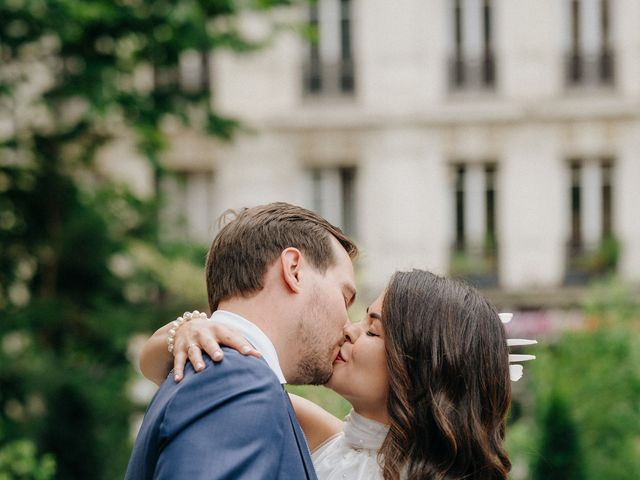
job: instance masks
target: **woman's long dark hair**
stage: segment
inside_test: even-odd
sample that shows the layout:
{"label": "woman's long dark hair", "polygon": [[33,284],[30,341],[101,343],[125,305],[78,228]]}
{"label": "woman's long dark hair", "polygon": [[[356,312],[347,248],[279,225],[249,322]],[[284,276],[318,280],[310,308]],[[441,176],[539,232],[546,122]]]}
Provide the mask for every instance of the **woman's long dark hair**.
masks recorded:
{"label": "woman's long dark hair", "polygon": [[404,478],[410,480],[426,479],[441,480],[466,479],[472,480],[507,479],[511,465],[503,445],[506,415],[511,401],[511,386],[508,369],[508,350],[504,329],[496,311],[475,289],[457,281],[440,277],[425,271],[415,270],[410,272],[398,272],[391,279],[383,302],[382,313],[390,384],[387,408],[390,419],[390,430],[380,451],[385,480]]}

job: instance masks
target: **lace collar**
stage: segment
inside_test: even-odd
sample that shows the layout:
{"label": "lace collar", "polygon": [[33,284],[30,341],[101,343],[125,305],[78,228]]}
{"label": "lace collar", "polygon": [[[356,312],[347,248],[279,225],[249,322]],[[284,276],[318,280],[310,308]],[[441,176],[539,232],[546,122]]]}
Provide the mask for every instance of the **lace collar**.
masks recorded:
{"label": "lace collar", "polygon": [[364,449],[379,450],[381,447],[389,429],[389,426],[370,419],[366,418],[352,410],[345,419],[343,430],[345,442],[351,447],[357,450]]}

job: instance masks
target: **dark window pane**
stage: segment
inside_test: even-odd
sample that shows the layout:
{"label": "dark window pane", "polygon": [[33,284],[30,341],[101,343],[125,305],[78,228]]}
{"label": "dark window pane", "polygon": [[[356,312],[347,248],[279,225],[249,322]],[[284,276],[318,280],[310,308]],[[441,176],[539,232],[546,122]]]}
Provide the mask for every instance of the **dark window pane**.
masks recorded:
{"label": "dark window pane", "polygon": [[580,40],[580,4],[578,0],[573,0],[571,6],[571,28],[572,50],[574,53],[578,54],[579,50]]}
{"label": "dark window pane", "polygon": [[464,190],[465,168],[462,164],[455,168],[455,226],[456,232],[455,247],[456,251],[464,251],[465,247],[465,236],[464,213],[464,199],[465,195]]}
{"label": "dark window pane", "polygon": [[613,236],[613,196],[612,173],[613,167],[611,161],[604,161],[602,167],[602,176],[603,180],[602,191],[602,223],[603,238],[608,238]]}
{"label": "dark window pane", "polygon": [[491,253],[495,249],[497,236],[496,235],[496,190],[495,185],[496,169],[495,165],[487,165],[485,169],[486,197],[486,245],[487,253]]}
{"label": "dark window pane", "polygon": [[571,169],[570,205],[571,211],[571,238],[570,240],[572,251],[577,253],[581,248],[581,188],[581,165],[577,162],[573,162],[570,167]]}
{"label": "dark window pane", "polygon": [[462,57],[462,43],[463,39],[462,26],[462,19],[461,0],[455,0],[454,5],[454,33],[455,45],[456,57],[458,58]]}
{"label": "dark window pane", "polygon": [[342,196],[343,202],[342,206],[343,230],[349,235],[354,235],[356,231],[356,169],[353,167],[341,168]]}

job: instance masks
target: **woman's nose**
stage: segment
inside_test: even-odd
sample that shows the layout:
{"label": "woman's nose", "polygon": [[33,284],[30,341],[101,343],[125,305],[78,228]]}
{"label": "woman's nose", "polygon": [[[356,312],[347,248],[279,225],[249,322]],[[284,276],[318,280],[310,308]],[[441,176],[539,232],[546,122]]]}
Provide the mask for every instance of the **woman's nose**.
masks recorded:
{"label": "woman's nose", "polygon": [[351,323],[344,327],[344,334],[346,341],[350,342],[351,343],[355,343],[360,334],[360,325]]}

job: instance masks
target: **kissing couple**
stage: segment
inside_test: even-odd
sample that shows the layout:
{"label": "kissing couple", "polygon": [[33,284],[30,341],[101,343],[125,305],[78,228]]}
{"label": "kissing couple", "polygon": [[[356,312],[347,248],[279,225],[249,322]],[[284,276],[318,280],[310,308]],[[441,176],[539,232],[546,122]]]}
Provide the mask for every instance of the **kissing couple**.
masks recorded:
{"label": "kissing couple", "polygon": [[[511,393],[508,341],[498,312],[476,290],[464,284],[420,270],[395,273],[359,323],[351,323],[346,315],[356,296],[353,262],[359,251],[354,243],[339,229],[311,211],[285,203],[275,203],[242,210],[222,228],[211,244],[206,263],[206,278],[211,318],[194,311],[159,329],[146,343],[140,361],[143,374],[161,386],[148,407],[130,459],[126,479],[185,479],[192,480],[285,479],[356,480],[389,479],[507,479],[511,465],[503,444]],[[349,401],[354,410],[342,421],[309,401],[286,392],[284,383],[325,385]]]}

